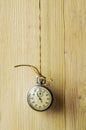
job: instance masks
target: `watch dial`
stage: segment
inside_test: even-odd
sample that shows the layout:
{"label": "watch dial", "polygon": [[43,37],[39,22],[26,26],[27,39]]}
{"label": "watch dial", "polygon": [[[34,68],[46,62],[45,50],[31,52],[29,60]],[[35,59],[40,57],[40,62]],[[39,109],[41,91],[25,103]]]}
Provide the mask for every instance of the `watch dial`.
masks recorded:
{"label": "watch dial", "polygon": [[53,98],[52,94],[50,90],[43,86],[36,86],[34,87],[28,92],[27,97],[28,104],[34,109],[38,111],[43,111],[47,109],[51,106],[53,99]]}

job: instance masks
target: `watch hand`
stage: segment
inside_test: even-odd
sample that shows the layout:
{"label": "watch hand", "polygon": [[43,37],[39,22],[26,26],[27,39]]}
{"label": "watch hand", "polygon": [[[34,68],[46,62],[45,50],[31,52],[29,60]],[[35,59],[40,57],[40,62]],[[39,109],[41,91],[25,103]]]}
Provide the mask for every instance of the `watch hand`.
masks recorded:
{"label": "watch hand", "polygon": [[42,100],[39,96],[39,98],[42,103]]}
{"label": "watch hand", "polygon": [[37,95],[40,101],[42,102],[42,99]]}

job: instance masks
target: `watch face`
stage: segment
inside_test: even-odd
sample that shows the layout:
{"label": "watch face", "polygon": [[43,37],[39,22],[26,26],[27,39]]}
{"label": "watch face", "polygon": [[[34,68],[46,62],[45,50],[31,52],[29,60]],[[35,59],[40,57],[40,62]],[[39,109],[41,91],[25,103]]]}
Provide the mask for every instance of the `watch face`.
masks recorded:
{"label": "watch face", "polygon": [[43,86],[36,86],[34,87],[28,92],[27,97],[28,104],[35,110],[39,111],[43,111],[47,109],[51,106],[53,100],[53,96],[50,90],[47,88]]}

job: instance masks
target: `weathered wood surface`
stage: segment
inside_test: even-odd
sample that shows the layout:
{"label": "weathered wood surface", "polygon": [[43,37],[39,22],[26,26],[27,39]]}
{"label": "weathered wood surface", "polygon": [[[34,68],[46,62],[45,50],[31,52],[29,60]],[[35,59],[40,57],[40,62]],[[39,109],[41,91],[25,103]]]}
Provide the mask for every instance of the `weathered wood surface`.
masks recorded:
{"label": "weathered wood surface", "polygon": [[[86,1],[84,0],[22,0],[0,0],[0,130],[86,130]],[[33,110],[28,106],[26,96],[27,98],[27,92],[35,83],[35,73],[27,67],[15,68],[13,67],[18,64],[30,64],[35,65],[39,70],[40,68],[42,72],[46,77],[54,79],[51,83],[51,89],[54,95],[54,102],[51,108],[47,111],[40,113]]]}

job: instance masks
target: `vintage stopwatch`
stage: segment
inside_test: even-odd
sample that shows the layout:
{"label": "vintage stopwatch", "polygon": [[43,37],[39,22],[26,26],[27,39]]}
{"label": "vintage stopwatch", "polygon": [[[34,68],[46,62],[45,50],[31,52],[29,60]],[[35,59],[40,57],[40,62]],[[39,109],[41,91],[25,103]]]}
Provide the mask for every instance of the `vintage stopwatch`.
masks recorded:
{"label": "vintage stopwatch", "polygon": [[27,101],[30,107],[37,111],[44,111],[48,109],[52,104],[53,100],[53,95],[51,91],[50,92],[49,88],[46,87],[46,80],[42,77],[37,77],[37,85],[36,85],[29,90],[27,94]]}
{"label": "vintage stopwatch", "polygon": [[49,88],[47,87],[45,75],[44,77],[40,72],[35,66],[31,65],[17,65],[14,67],[26,66],[30,67],[34,70],[36,74],[38,74],[37,80],[37,84],[30,89],[27,94],[27,101],[30,107],[35,110],[37,111],[41,111],[39,112],[47,110],[52,105],[53,101],[53,95]]}

